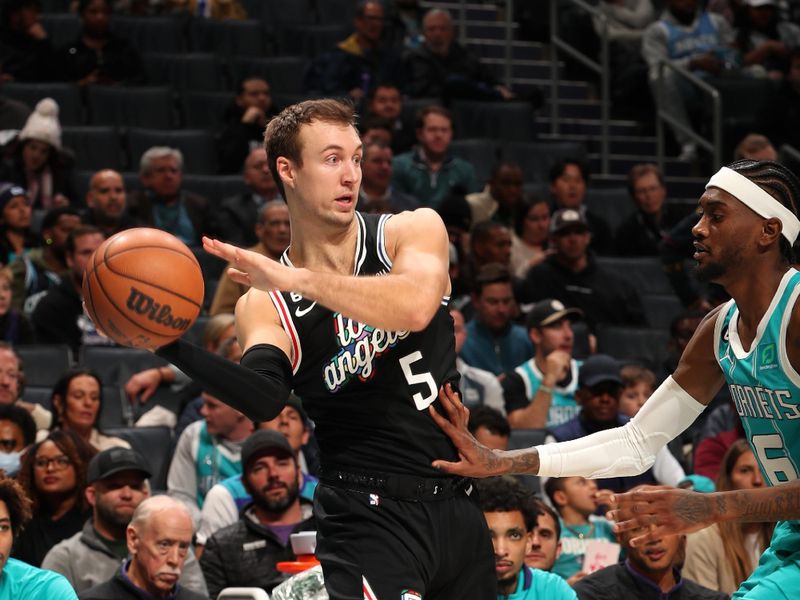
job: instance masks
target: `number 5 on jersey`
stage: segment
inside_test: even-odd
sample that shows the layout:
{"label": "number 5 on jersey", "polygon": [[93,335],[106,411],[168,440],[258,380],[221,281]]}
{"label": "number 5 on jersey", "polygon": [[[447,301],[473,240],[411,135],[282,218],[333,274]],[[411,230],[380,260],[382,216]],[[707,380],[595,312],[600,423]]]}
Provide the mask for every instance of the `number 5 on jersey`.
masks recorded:
{"label": "number 5 on jersey", "polygon": [[421,351],[415,351],[399,359],[399,363],[402,369],[404,375],[409,385],[423,385],[427,387],[427,393],[424,394],[419,392],[413,394],[413,400],[418,410],[424,410],[434,402],[437,396],[437,386],[432,374],[428,371],[417,374],[412,371],[412,364],[423,359]]}

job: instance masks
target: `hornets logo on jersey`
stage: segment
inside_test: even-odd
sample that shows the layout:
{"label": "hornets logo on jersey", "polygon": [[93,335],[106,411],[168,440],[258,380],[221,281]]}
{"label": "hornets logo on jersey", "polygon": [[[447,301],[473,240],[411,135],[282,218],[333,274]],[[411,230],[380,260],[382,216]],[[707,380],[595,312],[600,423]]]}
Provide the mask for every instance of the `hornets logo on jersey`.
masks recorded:
{"label": "hornets logo on jersey", "polygon": [[749,348],[745,350],[738,334],[739,311],[732,299],[718,314],[715,330],[715,352],[729,388],[735,409],[741,420],[745,431],[766,482],[773,485],[798,478],[800,455],[800,376],[789,362],[785,345],[788,323],[800,289],[800,273],[791,268],[783,278]]}

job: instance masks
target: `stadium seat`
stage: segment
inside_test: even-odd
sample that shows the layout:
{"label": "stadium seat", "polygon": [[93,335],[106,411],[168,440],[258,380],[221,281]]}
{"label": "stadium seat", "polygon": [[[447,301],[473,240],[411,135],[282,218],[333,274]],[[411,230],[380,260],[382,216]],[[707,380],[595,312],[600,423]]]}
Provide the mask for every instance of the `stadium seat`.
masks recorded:
{"label": "stadium seat", "polygon": [[[543,444],[548,433],[546,429],[523,429],[512,429],[509,441],[509,449],[520,449],[529,448],[533,446]],[[535,494],[541,494],[541,484],[539,476],[529,475],[519,475],[515,477]]]}
{"label": "stadium seat", "polygon": [[49,410],[51,410],[52,406],[51,398],[52,392],[52,387],[30,386],[26,385],[23,390],[22,399],[26,402],[40,405]]}
{"label": "stadium seat", "polygon": [[134,421],[134,410],[132,405],[128,399],[121,384],[119,385],[104,385],[102,389],[102,406],[97,425],[100,430],[104,431],[111,428],[125,427],[132,426]]}
{"label": "stadium seat", "polygon": [[97,372],[105,386],[124,385],[132,375],[144,369],[167,365],[165,360],[148,351],[139,349],[105,346],[85,346],[81,348],[79,359],[79,366],[92,369]]}
{"label": "stadium seat", "polygon": [[285,56],[274,58],[263,58],[237,57],[231,61],[231,70],[235,81],[240,81],[248,77],[256,76],[264,78],[270,85],[271,90],[282,93],[301,93],[303,89],[303,82],[308,63],[304,57]]}
{"label": "stadium seat", "polygon": [[531,105],[525,102],[494,102],[466,101],[458,100],[453,103],[454,126],[460,138],[491,138],[504,141],[527,141],[532,139],[534,135],[534,114]]}
{"label": "stadium seat", "polygon": [[214,130],[221,128],[224,122],[224,115],[234,102],[235,93],[229,92],[202,92],[188,91],[180,95],[185,126],[192,128],[202,128]]}
{"label": "stadium seat", "polygon": [[631,327],[604,325],[599,325],[597,329],[598,347],[599,352],[611,355],[621,361],[640,364],[658,372],[668,352],[669,332],[663,329],[655,329]]}
{"label": "stadium seat", "polygon": [[[421,109],[432,105],[441,106],[442,104],[441,99],[432,97],[430,98],[409,98],[403,99],[401,118],[406,121],[415,125],[416,114]],[[455,138],[467,138],[468,136],[460,131],[455,131]]]}
{"label": "stadium seat", "polygon": [[497,161],[500,149],[499,145],[490,139],[458,139],[451,143],[450,150],[454,156],[461,158],[472,164],[475,169],[478,184],[481,186],[488,181],[492,169]]}
{"label": "stadium seat", "polygon": [[2,85],[2,95],[24,103],[33,109],[39,100],[49,97],[56,101],[59,107],[59,120],[62,126],[82,125],[85,121],[79,87],[72,83],[43,83],[9,82]]}
{"label": "stadium seat", "polygon": [[629,258],[625,257],[597,257],[598,264],[614,271],[627,280],[631,282],[640,294],[670,294],[674,293],[658,257]]}
{"label": "stadium seat", "polygon": [[572,324],[574,337],[573,350],[573,358],[580,359],[584,359],[590,355],[591,353],[589,338],[589,332],[588,327],[585,321],[577,321]]}
{"label": "stadium seat", "polygon": [[131,88],[90,85],[87,90],[87,97],[91,124],[170,129],[175,123],[175,117],[172,92],[170,88],[160,86]]}
{"label": "stadium seat", "polygon": [[175,53],[184,51],[186,46],[184,31],[187,21],[179,17],[160,17],[148,16],[140,17],[116,15],[111,20],[111,30],[127,40],[141,53],[157,52],[168,53]]}
{"label": "stadium seat", "polygon": [[323,20],[323,25],[307,25],[281,28],[277,33],[282,55],[301,55],[312,59],[332,49],[349,35],[351,27],[343,27],[337,24],[329,24]]}
{"label": "stadium seat", "polygon": [[40,19],[42,25],[47,32],[53,47],[58,48],[76,42],[78,38],[80,30],[80,22],[77,16],[71,13],[42,13]]}
{"label": "stadium seat", "polygon": [[629,195],[628,191],[624,188],[600,188],[598,189],[591,189],[587,191],[585,202],[587,209],[603,219],[611,228],[615,232],[623,222],[635,211],[635,207]]}
{"label": "stadium seat", "polygon": [[326,24],[334,24],[351,30],[356,11],[356,4],[349,0],[326,0],[323,2],[318,2],[317,6],[319,22]]}
{"label": "stadium seat", "polygon": [[218,55],[207,53],[176,54],[150,53],[143,56],[144,67],[149,84],[171,86],[176,90],[182,92],[189,90],[208,91],[218,91],[227,87],[227,83],[223,75],[222,65]]}
{"label": "stadium seat", "polygon": [[118,131],[115,127],[107,126],[81,126],[79,127],[64,127],[62,133],[62,139],[64,146],[72,149],[75,155],[75,168],[83,170],[97,170],[107,168],[118,170],[124,169],[127,163],[123,150],[120,136]]}
{"label": "stadium seat", "polygon": [[184,161],[183,169],[184,173],[216,173],[216,150],[213,136],[209,131],[200,129],[184,129],[169,131],[164,131],[157,129],[129,128],[127,134],[127,146],[131,162],[135,164],[146,150],[154,146],[167,146],[178,149],[182,152]]}
{"label": "stadium seat", "polygon": [[241,176],[239,175],[205,175],[185,174],[183,180],[183,188],[189,191],[194,192],[205,197],[210,201],[212,208],[218,207],[222,200],[228,197],[246,192],[247,188]]}
{"label": "stadium seat", "polygon": [[241,56],[263,56],[265,52],[265,26],[259,21],[251,19],[238,21],[234,20],[217,21],[209,19],[200,18],[191,20],[189,30],[192,52],[214,52],[224,57]]}
{"label": "stadium seat", "polygon": [[259,0],[264,4],[265,11],[268,16],[268,21],[278,27],[282,27],[294,25],[304,25],[309,24],[313,10],[312,4],[318,4],[312,0],[293,0],[289,3],[284,0]]}
{"label": "stadium seat", "polygon": [[171,460],[172,430],[167,427],[136,427],[132,428],[120,428],[106,429],[104,433],[124,439],[130,443],[133,449],[139,452],[146,460],[153,475],[150,481],[153,491],[162,491],[166,489],[167,476]]}
{"label": "stadium seat", "polygon": [[26,386],[52,387],[61,376],[70,366],[72,362],[71,349],[66,345],[46,345],[22,345],[15,348],[22,361]]}
{"label": "stadium seat", "polygon": [[522,169],[524,182],[548,182],[550,168],[559,160],[567,158],[584,158],[586,154],[585,146],[581,142],[565,141],[550,141],[524,142],[513,141],[502,144],[502,159],[518,163]]}
{"label": "stadium seat", "polygon": [[673,320],[685,310],[679,298],[674,294],[645,294],[642,298],[644,309],[649,323],[651,327],[666,329],[668,330]]}

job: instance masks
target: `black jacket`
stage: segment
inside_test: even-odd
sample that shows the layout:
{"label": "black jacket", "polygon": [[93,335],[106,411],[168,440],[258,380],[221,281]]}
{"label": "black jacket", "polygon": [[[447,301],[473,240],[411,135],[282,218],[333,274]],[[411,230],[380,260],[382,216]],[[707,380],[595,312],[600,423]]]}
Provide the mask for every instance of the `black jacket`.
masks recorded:
{"label": "black jacket", "polygon": [[590,252],[587,266],[583,271],[576,273],[559,264],[554,256],[548,257],[544,262],[529,270],[525,277],[517,286],[516,295],[518,302],[526,304],[549,298],[558,299],[567,306],[580,308],[584,313],[588,325],[593,328],[600,323],[618,325],[643,326],[647,324],[640,295],[631,283],[614,272],[600,266]]}
{"label": "black jacket", "polygon": [[247,192],[242,194],[226,198],[222,202],[216,214],[216,228],[220,239],[239,246],[248,247],[252,246],[259,242],[255,232],[255,226],[258,220],[258,213],[260,206],[254,193]]}
{"label": "black jacket", "polygon": [[485,88],[486,99],[490,99],[497,94],[492,89],[498,82],[493,73],[481,63],[477,56],[456,42],[453,42],[447,55],[443,56],[433,53],[424,45],[407,53],[404,60],[408,81],[405,91],[412,97],[443,97],[451,82],[457,81],[475,88],[472,98],[479,99],[478,88]]}
{"label": "black jacket", "polygon": [[[214,599],[222,589],[232,586],[243,587],[260,587],[269,592],[286,578],[274,567],[278,562],[296,559],[290,546],[284,546],[272,531],[252,519],[252,504],[243,509],[241,518],[235,523],[219,530],[208,539],[200,561],[210,596]],[[304,514],[308,518],[295,525],[294,532],[317,529],[314,517],[310,515],[310,503],[303,502]]]}
{"label": "black jacket", "polygon": [[103,50],[97,50],[87,47],[80,37],[72,43],[62,48],[58,52],[57,62],[59,69],[59,77],[67,81],[80,81],[94,71],[98,73],[99,83],[108,84],[121,83],[140,84],[144,82],[144,69],[137,49],[126,40],[111,34]]}
{"label": "black jacket", "polygon": [[[143,590],[134,585],[124,573],[127,569],[129,563],[125,563],[109,581],[89,589],[77,595],[80,600],[152,600],[152,596]],[[208,600],[208,597],[189,590],[177,584],[169,600]]]}
{"label": "black jacket", "polygon": [[[209,202],[207,198],[187,191],[180,191],[180,198],[186,210],[188,217],[192,224],[196,238],[195,243],[190,245],[199,245],[201,236],[215,233]],[[153,193],[146,190],[139,190],[127,195],[127,215],[139,221],[144,227],[155,227],[153,208],[155,197]]]}
{"label": "black jacket", "polygon": [[607,600],[612,598],[616,600],[725,600],[729,597],[726,594],[708,589],[690,580],[683,578],[676,574],[677,584],[669,592],[662,593],[655,583],[634,572],[624,563],[619,563],[588,575],[573,586],[579,600]]}
{"label": "black jacket", "polygon": [[49,290],[37,304],[31,316],[36,338],[41,344],[68,344],[76,354],[81,345],[84,333],[78,321],[83,317],[82,299],[71,276],[67,274],[57,286]]}
{"label": "black jacket", "polygon": [[[242,173],[245,160],[253,148],[262,147],[264,139],[264,130],[265,126],[257,123],[243,123],[241,120],[246,110],[236,104],[232,104],[227,110],[224,116],[225,126],[221,132],[218,144],[219,152],[219,169],[221,173],[228,174]],[[277,108],[272,105],[265,115],[267,121],[279,113]]]}

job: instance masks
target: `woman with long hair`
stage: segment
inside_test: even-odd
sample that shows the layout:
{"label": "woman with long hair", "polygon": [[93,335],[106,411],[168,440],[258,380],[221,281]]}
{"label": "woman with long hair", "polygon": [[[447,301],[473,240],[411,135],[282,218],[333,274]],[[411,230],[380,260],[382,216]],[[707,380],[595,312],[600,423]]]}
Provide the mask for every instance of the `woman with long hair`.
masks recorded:
{"label": "woman with long hair", "polygon": [[515,208],[510,265],[513,274],[518,277],[524,277],[528,270],[542,262],[547,256],[547,245],[551,213],[550,206],[547,200],[541,197],[531,195],[524,198]]}
{"label": "woman with long hair", "polygon": [[71,431],[53,431],[43,440],[33,445],[23,458],[18,479],[32,503],[33,517],[15,542],[13,548],[13,557],[38,567],[52,546],[80,531],[91,512],[86,502],[84,492],[86,485],[88,463],[97,451]]}
{"label": "woman with long hair", "polygon": [[74,432],[98,451],[120,446],[130,448],[129,443],[123,439],[103,434],[97,426],[102,407],[102,383],[99,376],[94,371],[87,369],[69,369],[54,385],[51,396],[51,401],[53,412],[53,422],[51,430],[61,429]]}
{"label": "woman with long hair", "polygon": [[[708,588],[730,594],[737,590],[742,581],[748,578],[757,565],[760,556],[770,543],[775,523],[746,523],[727,521],[719,523],[687,536],[686,556],[683,569],[684,576]],[[739,439],[731,445],[724,457],[716,482],[717,491],[729,491],[755,488],[764,486],[764,481],[752,451],[745,439]]]}

